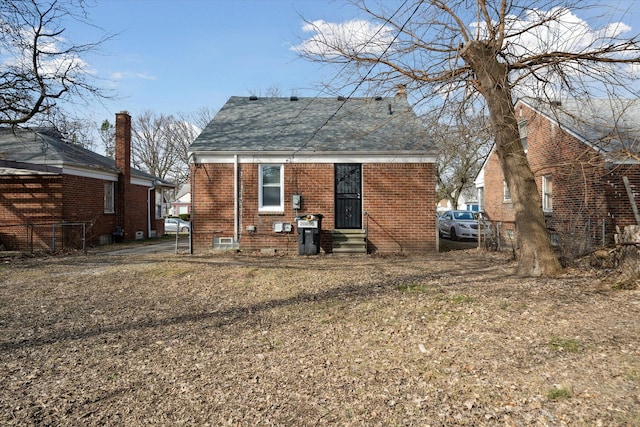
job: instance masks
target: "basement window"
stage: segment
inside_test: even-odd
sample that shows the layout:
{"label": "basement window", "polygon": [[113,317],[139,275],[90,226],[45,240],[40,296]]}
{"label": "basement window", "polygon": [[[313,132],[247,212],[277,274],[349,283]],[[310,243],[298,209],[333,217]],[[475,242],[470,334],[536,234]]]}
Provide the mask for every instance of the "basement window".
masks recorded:
{"label": "basement window", "polygon": [[284,212],[284,174],[283,165],[268,164],[259,165],[259,212]]}

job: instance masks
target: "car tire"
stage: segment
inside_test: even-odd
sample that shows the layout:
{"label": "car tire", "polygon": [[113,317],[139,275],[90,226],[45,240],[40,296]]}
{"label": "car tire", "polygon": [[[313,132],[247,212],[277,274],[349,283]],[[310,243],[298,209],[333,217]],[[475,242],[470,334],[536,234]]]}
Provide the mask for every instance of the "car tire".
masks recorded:
{"label": "car tire", "polygon": [[179,230],[182,232],[188,232],[188,228],[187,227],[183,227]]}
{"label": "car tire", "polygon": [[450,230],[450,239],[456,242],[457,238],[456,232],[454,227],[453,226]]}

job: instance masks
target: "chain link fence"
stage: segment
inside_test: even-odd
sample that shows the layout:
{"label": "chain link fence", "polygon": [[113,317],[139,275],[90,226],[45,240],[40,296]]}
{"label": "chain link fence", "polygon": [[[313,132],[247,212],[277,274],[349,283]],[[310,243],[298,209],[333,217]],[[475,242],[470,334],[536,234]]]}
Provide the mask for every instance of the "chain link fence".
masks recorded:
{"label": "chain link fence", "polygon": [[47,222],[43,223],[13,224],[4,224],[0,225],[0,249],[6,251],[37,252],[41,251],[48,252],[58,252],[70,250],[81,250],[86,253],[87,228],[91,224],[87,222]]}
{"label": "chain link fence", "polygon": [[[611,219],[590,220],[579,222],[571,219],[565,220],[555,219],[547,224],[547,229],[552,245],[556,250],[561,261],[567,263],[586,255],[613,242],[615,231]],[[481,233],[479,245],[490,250],[515,252],[517,244],[517,228],[514,221],[492,221],[484,219],[480,223],[481,229],[488,229],[486,233]]]}

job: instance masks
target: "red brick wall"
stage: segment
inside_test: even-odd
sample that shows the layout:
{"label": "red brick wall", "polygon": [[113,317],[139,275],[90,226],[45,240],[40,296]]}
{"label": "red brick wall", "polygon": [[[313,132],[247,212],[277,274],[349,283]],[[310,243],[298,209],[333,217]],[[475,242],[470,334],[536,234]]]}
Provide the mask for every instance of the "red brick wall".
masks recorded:
{"label": "red brick wall", "polygon": [[[148,207],[148,187],[133,185],[129,185],[126,196],[126,202],[124,216],[125,216],[124,239],[129,240],[135,239],[135,235],[137,231],[142,231],[144,236],[147,237]],[[155,206],[151,205],[152,213],[152,222],[155,217],[153,211]]]}
{"label": "red brick wall", "polygon": [[363,169],[363,198],[364,210],[369,213],[368,226],[369,243],[375,250],[385,253],[414,252],[435,251],[435,210],[436,206],[435,187],[435,170],[433,164],[364,164]]}
{"label": "red brick wall", "polygon": [[9,250],[28,250],[32,242],[35,249],[47,248],[51,245],[52,232],[50,226],[38,226],[28,229],[26,224],[49,224],[60,221],[63,217],[62,206],[62,178],[56,175],[40,176],[24,176],[0,176],[0,242]]}
{"label": "red brick wall", "polygon": [[[606,169],[602,157],[595,151],[545,118],[536,114],[522,104],[516,110],[519,120],[528,120],[528,149],[527,158],[535,175],[539,191],[542,189],[542,176],[551,174],[553,181],[553,211],[547,215],[547,226],[553,232],[581,235],[597,240],[601,239],[601,228],[604,220],[607,232],[611,233],[615,225],[627,224],[633,221],[630,205],[622,184],[620,173],[623,169],[610,170]],[[512,204],[503,201],[503,175],[497,155],[494,151],[485,165],[484,177],[485,183],[485,210],[492,221],[514,222],[514,213]],[[640,189],[639,174],[640,169],[636,166],[623,170],[636,184],[636,189]]]}
{"label": "red brick wall", "polygon": [[[379,252],[410,252],[435,250],[435,181],[434,164],[363,164],[363,209],[369,213],[369,235],[370,247]],[[241,212],[239,227],[240,246],[244,250],[275,249],[280,251],[297,252],[297,231],[294,226],[296,213],[291,204],[292,194],[301,194],[303,199],[299,213],[322,214],[321,248],[326,252],[331,252],[331,231],[334,227],[334,164],[285,164],[284,169],[285,186],[284,193],[284,213],[258,213],[258,164],[239,164],[239,187]],[[204,164],[191,166],[193,247],[196,252],[211,248],[214,237],[233,237],[234,218],[233,203],[233,164]],[[273,222],[288,222],[294,225],[293,233],[273,233]],[[247,233],[246,226],[255,226],[255,233]],[[364,216],[363,228],[367,220]]]}
{"label": "red brick wall", "polygon": [[[52,224],[64,222],[86,222],[86,244],[91,245],[100,243],[100,235],[111,235],[116,224],[116,214],[104,214],[104,180],[70,175],[43,175],[41,176],[0,176],[0,241],[7,249],[26,250],[30,249],[30,237],[27,232],[26,224],[41,224],[33,228],[34,249],[52,249]],[[127,189],[130,194],[129,203],[126,207],[124,214],[126,218],[125,239],[135,239],[135,231],[142,231],[147,238],[147,206],[148,188],[130,184]],[[64,239],[65,247],[81,247],[82,226],[66,227],[56,233],[56,240]],[[163,230],[163,220],[156,220],[152,217],[154,229]],[[152,191],[152,205],[154,195]]]}
{"label": "red brick wall", "polygon": [[234,183],[233,172],[234,168],[232,164],[199,164],[190,166],[190,171],[192,191],[192,242],[194,248],[211,248],[215,237],[233,237],[234,223],[234,208],[233,199]]}
{"label": "red brick wall", "polygon": [[115,215],[111,213],[104,214],[104,191],[105,181],[103,180],[69,175],[63,175],[63,195],[64,199],[63,210],[63,220],[71,222],[91,222],[92,225],[87,228],[87,235],[88,243],[98,243],[100,235],[106,234],[110,235],[113,231],[115,226]]}

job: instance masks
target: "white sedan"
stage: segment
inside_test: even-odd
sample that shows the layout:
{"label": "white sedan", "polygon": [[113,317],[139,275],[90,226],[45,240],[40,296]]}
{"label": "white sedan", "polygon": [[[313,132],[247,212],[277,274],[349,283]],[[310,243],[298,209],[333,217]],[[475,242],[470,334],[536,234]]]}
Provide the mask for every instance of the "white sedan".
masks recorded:
{"label": "white sedan", "polygon": [[185,221],[179,218],[167,217],[165,220],[165,233],[186,232],[190,232],[190,222]]}
{"label": "white sedan", "polygon": [[478,215],[476,212],[460,210],[451,210],[443,213],[438,219],[438,229],[440,237],[447,237],[452,240],[465,239],[477,239],[478,235]]}

